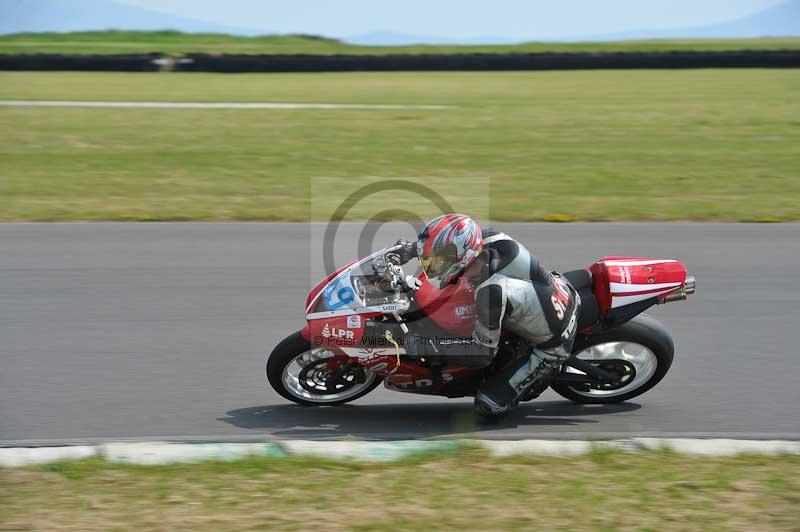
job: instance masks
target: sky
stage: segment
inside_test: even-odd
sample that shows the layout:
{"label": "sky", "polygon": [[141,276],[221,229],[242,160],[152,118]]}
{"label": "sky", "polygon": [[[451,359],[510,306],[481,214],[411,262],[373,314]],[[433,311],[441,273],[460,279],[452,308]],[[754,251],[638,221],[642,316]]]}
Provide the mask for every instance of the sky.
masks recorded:
{"label": "sky", "polygon": [[376,31],[430,35],[454,39],[489,37],[508,39],[559,39],[577,36],[612,34],[640,30],[653,30],[706,25],[733,20],[779,4],[781,0],[452,0],[278,0],[117,0],[123,3],[227,26],[259,30],[265,33],[307,33],[338,37],[347,37]]}

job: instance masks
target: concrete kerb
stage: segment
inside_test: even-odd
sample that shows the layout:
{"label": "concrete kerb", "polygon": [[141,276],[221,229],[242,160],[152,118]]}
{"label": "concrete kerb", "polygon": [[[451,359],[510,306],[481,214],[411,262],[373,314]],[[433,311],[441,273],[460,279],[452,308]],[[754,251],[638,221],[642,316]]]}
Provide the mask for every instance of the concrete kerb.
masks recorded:
{"label": "concrete kerb", "polygon": [[116,463],[154,465],[211,460],[231,461],[251,456],[279,457],[294,456],[313,456],[331,459],[367,461],[394,461],[422,454],[452,453],[468,448],[484,448],[491,456],[502,457],[520,455],[579,456],[598,450],[606,450],[627,452],[668,450],[688,455],[728,456],[745,453],[771,455],[800,454],[800,441],[775,440],[705,439],[673,438],[631,438],[627,439],[593,441],[585,440],[414,440],[378,442],[374,441],[330,441],[288,440],[260,443],[180,443],[158,442],[112,442],[95,445],[0,448],[0,467],[17,467],[97,457]]}

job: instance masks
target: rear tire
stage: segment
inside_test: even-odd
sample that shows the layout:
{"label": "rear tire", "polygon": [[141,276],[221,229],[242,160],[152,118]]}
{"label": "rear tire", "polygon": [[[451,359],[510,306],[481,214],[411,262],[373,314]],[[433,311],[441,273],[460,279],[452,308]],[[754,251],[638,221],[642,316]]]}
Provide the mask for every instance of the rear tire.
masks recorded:
{"label": "rear tire", "polygon": [[299,331],[286,338],[276,346],[267,359],[266,370],[267,379],[272,388],[283,397],[296,403],[307,406],[337,405],[346,403],[362,397],[380,385],[382,379],[376,374],[363,367],[365,375],[365,382],[352,382],[333,393],[315,393],[314,389],[302,383],[312,382],[312,378],[306,375],[296,376],[291,370],[306,367],[313,367],[325,359],[324,353],[325,349],[316,347],[303,337]]}
{"label": "rear tire", "polygon": [[615,391],[593,390],[585,391],[576,389],[571,385],[556,382],[550,387],[563,397],[577,403],[586,404],[609,404],[623,402],[643,394],[661,381],[668,371],[673,361],[674,353],[674,346],[671,335],[661,323],[643,314],[608,332],[583,337],[579,337],[573,350],[581,358],[592,359],[602,352],[620,352],[625,360],[625,348],[635,350],[637,345],[641,348],[636,355],[646,362],[640,372],[639,377],[646,377],[640,382],[632,381],[633,388],[628,391],[622,389]]}

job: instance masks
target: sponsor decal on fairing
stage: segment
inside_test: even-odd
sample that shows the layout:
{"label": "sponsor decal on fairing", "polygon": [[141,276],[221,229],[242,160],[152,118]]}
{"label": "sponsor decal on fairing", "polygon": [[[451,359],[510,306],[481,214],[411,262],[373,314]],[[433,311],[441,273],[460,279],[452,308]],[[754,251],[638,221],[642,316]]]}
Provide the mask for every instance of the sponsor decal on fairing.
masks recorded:
{"label": "sponsor decal on fairing", "polygon": [[350,340],[354,340],[354,332],[349,330],[342,329],[338,329],[335,327],[329,327],[329,323],[326,323],[321,332],[321,335],[325,338],[334,338]]}

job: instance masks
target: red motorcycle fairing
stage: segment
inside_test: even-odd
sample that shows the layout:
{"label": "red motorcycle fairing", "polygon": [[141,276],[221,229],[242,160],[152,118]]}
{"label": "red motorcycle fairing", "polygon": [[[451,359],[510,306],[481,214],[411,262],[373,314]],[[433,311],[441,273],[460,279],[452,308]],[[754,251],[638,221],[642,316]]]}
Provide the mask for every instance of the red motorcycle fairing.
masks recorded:
{"label": "red motorcycle fairing", "polygon": [[[475,309],[474,290],[472,286],[465,278],[461,277],[457,282],[439,290],[425,281],[415,293],[416,306],[429,318],[442,329],[449,332],[458,337],[470,337],[474,329],[476,316]],[[424,281],[422,275],[420,279]]]}
{"label": "red motorcycle fairing", "polygon": [[481,378],[481,370],[457,366],[446,366],[437,373],[433,369],[412,364],[401,362],[400,366],[385,379],[384,384],[387,389],[404,392],[410,392],[451,397],[459,397],[471,394],[479,385]]}
{"label": "red motorcycle fairing", "polygon": [[[459,390],[472,380],[480,375],[480,369],[449,366],[438,375],[431,367],[401,359],[398,355],[404,355],[403,339],[397,339],[398,345],[393,344],[386,338],[365,337],[367,321],[381,316],[380,312],[366,314],[310,319],[301,334],[315,346],[326,348],[335,355],[328,360],[328,367],[333,371],[345,362],[355,362],[384,377],[384,384],[388,389],[449,396],[464,395]],[[449,312],[451,317],[456,314],[454,308],[463,303],[463,298],[454,297],[436,310],[444,315]],[[470,319],[459,318],[462,322]],[[474,321],[474,310],[471,319]],[[430,293],[431,298],[436,296]]]}
{"label": "red motorcycle fairing", "polygon": [[[302,336],[316,347],[326,348],[334,354],[328,361],[328,368],[333,370],[347,362],[355,362],[384,377],[385,386],[391,389],[443,395],[464,395],[459,390],[465,386],[474,386],[472,377],[479,378],[480,370],[474,368],[448,367],[445,372],[399,358],[406,353],[403,347],[404,338],[397,338],[397,347],[387,339],[365,334],[370,320],[380,320],[396,311],[407,310],[402,305],[390,303],[360,306],[355,303],[366,302],[366,298],[356,297],[351,303],[331,310],[326,298],[337,299],[338,292],[344,287],[348,287],[363,265],[364,259],[351,263],[330,274],[312,289],[306,301],[306,325],[301,332]],[[464,278],[440,291],[428,283],[423,274],[419,277],[422,283],[414,295],[415,309],[421,312],[437,326],[451,336],[471,336],[475,320],[474,291]]]}
{"label": "red motorcycle fairing", "polygon": [[353,314],[345,316],[336,316],[328,318],[322,318],[309,320],[304,330],[304,337],[308,334],[307,339],[310,339],[315,345],[337,347],[350,347],[360,345],[362,340],[365,326],[365,316]]}

